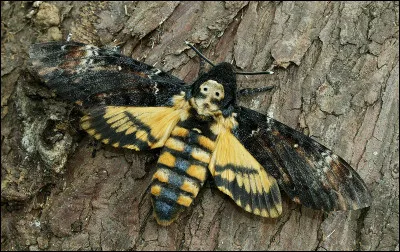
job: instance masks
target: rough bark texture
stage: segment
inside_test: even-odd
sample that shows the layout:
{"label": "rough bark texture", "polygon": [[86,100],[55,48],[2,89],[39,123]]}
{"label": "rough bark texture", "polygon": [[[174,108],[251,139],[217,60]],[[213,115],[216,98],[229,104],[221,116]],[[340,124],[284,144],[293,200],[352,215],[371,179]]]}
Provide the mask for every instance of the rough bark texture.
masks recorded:
{"label": "rough bark texture", "polygon": [[[1,2],[1,155],[1,244],[2,250],[311,250],[390,250],[399,249],[399,43],[399,7],[397,2],[103,2],[51,2],[47,3],[17,2]],[[204,188],[191,207],[170,227],[159,227],[153,219],[149,195],[146,190],[153,173],[158,151],[140,153],[103,146],[93,146],[93,141],[78,127],[79,114],[73,106],[59,101],[26,72],[27,48],[35,42],[66,39],[68,33],[72,34],[72,40],[100,45],[120,44],[123,53],[168,71],[190,83],[196,78],[199,68],[199,59],[184,43],[185,39],[195,44],[214,62],[231,61],[240,69],[250,71],[264,70],[274,65],[275,74],[271,76],[238,77],[240,87],[276,86],[272,91],[243,99],[241,104],[257,111],[269,114],[288,125],[310,135],[345,159],[357,170],[372,192],[373,202],[371,208],[358,211],[325,213],[305,208],[292,202],[284,195],[284,211],[279,219],[266,219],[249,214],[238,207],[226,196],[212,187]]]}

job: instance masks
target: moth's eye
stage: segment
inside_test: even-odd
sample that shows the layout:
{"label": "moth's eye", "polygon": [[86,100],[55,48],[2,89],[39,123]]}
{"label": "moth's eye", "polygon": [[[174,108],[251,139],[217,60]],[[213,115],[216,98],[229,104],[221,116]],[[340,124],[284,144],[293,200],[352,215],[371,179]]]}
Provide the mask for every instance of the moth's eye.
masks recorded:
{"label": "moth's eye", "polygon": [[205,87],[204,86],[203,91],[207,91],[208,89],[209,88]]}
{"label": "moth's eye", "polygon": [[219,93],[219,92],[216,92],[215,94],[218,98],[220,94]]}

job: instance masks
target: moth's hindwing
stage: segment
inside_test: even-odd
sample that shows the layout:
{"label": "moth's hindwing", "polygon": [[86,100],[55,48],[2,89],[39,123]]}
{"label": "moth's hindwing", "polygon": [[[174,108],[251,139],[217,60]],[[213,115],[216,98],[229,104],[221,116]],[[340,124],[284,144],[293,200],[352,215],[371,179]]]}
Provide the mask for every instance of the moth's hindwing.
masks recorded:
{"label": "moth's hindwing", "polygon": [[248,212],[265,217],[278,217],[282,211],[281,196],[277,181],[266,171],[229,130],[222,130],[218,136],[216,146],[212,156],[209,168],[217,186],[220,190],[232,198],[236,204],[243,208]]}
{"label": "moth's hindwing", "polygon": [[240,141],[266,170],[277,179],[279,185],[293,201],[311,208],[328,211],[339,210],[353,210],[370,206],[371,196],[364,182],[353,168],[344,160],[325,147],[309,137],[267,116],[243,107],[236,108],[238,124],[235,133]]}
{"label": "moth's hindwing", "polygon": [[95,138],[106,144],[109,144],[115,147],[120,147],[137,150],[145,150],[155,148],[162,147],[169,136],[172,130],[180,119],[181,110],[178,110],[172,107],[135,107],[113,106],[107,106],[102,108],[94,110],[88,115],[82,117],[81,122],[82,128]]}

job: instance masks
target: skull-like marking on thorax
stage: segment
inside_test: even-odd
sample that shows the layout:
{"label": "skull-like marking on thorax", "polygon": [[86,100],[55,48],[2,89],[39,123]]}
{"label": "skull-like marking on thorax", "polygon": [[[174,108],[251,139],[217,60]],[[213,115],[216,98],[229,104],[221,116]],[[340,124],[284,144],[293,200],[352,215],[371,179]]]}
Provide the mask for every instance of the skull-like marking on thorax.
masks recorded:
{"label": "skull-like marking on thorax", "polygon": [[223,99],[225,95],[224,89],[223,85],[213,80],[207,80],[199,86],[199,91],[197,95],[190,100],[191,104],[196,110],[199,115],[204,116],[215,116],[221,113],[221,109],[219,103]]}

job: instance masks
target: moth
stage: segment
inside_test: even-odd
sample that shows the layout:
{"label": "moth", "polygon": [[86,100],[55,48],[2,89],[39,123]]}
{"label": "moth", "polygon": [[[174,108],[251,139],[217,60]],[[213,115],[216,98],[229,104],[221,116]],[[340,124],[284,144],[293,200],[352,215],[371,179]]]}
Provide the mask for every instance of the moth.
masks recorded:
{"label": "moth", "polygon": [[165,226],[171,224],[183,210],[191,205],[205,181],[209,170],[218,189],[230,197],[239,206],[248,212],[265,217],[277,218],[282,212],[281,189],[295,202],[310,208],[327,211],[360,209],[370,205],[371,196],[364,182],[357,173],[347,162],[327,148],[309,137],[268,116],[238,105],[237,100],[236,72],[232,64],[222,63],[214,66],[190,85],[163,71],[123,55],[115,50],[70,41],[66,42],[52,42],[32,45],[29,52],[31,67],[44,83],[64,100],[77,103],[84,108],[85,114],[81,119],[81,127],[90,135],[104,143],[116,147],[140,150],[162,148],[150,187],[154,215],[157,222]]}

